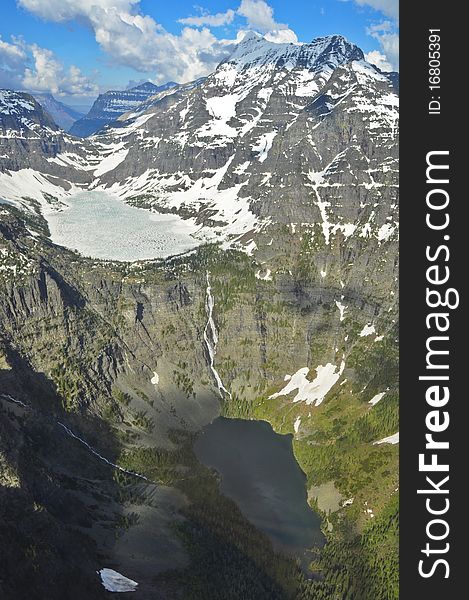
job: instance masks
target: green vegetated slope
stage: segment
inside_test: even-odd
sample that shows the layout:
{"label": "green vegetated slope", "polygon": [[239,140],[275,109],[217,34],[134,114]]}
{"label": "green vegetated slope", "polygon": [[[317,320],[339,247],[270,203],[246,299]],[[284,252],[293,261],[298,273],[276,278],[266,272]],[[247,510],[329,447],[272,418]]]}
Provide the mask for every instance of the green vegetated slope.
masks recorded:
{"label": "green vegetated slope", "polygon": [[[3,398],[0,441],[2,522],[0,535],[12,552],[0,564],[5,575],[0,586],[5,598],[84,598],[106,597],[94,571],[107,565],[140,579],[142,598],[210,600],[315,599],[394,600],[397,596],[398,445],[372,443],[398,432],[396,287],[395,242],[334,238],[328,248],[315,228],[301,228],[294,233],[280,225],[259,239],[255,257],[210,246],[172,261],[130,265],[92,261],[54,246],[26,229],[22,216],[3,209],[1,226],[0,317],[0,391],[26,403],[26,409]],[[292,434],[295,456],[306,475],[310,504],[323,515],[327,544],[311,565],[314,577],[308,580],[294,560],[275,553],[268,539],[249,523],[233,502],[220,494],[216,475],[197,462],[191,449],[195,434],[221,411],[224,415],[268,420],[277,432]],[[320,404],[294,401],[296,393],[269,398],[286,386],[285,377],[307,366],[311,382],[318,366],[330,364],[343,372]],[[214,318],[219,335],[215,365],[231,395],[220,402],[208,364],[203,334],[207,319],[205,303],[208,271],[215,303]],[[149,483],[109,467],[56,425],[63,422],[109,460],[149,478]],[[154,556],[150,544],[136,542],[152,532],[161,537],[162,555]],[[368,324],[373,324],[374,333],[360,336]],[[25,514],[19,533],[12,525]],[[26,596],[33,581],[37,596]],[[368,401],[385,391],[374,407]],[[39,233],[38,223],[25,223]],[[59,583],[51,592],[50,577]],[[267,267],[272,276],[260,280]],[[158,373],[158,385],[150,380]]]}

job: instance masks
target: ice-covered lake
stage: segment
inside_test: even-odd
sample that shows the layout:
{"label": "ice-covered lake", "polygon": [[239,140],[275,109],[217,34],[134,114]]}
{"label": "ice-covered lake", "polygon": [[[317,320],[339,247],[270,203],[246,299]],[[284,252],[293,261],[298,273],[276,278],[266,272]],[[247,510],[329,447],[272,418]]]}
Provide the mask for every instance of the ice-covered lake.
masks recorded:
{"label": "ice-covered lake", "polygon": [[86,256],[102,259],[125,261],[132,261],[165,257],[184,252],[197,246],[201,243],[191,236],[197,229],[193,223],[171,214],[161,214],[130,206],[117,197],[98,191],[90,191],[77,194],[67,199],[68,208],[47,215],[52,242],[77,251]]}

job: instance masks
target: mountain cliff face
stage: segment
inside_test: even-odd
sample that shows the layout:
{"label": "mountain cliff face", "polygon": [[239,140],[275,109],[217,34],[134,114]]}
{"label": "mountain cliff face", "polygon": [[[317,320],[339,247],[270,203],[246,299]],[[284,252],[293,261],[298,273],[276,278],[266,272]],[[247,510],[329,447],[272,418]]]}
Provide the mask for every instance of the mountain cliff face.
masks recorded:
{"label": "mountain cliff face", "polygon": [[[41,204],[43,212],[56,209],[60,204],[59,198],[77,190],[77,186],[90,180],[84,155],[86,151],[81,143],[59,128],[48,113],[30,94],[8,90],[0,90],[0,199],[32,214],[38,213]],[[69,157],[74,157],[71,166]]]}
{"label": "mountain cliff face", "polygon": [[[3,172],[7,170],[15,171],[35,163],[55,154],[63,149],[61,133],[52,118],[32,96],[25,93],[6,90],[0,90],[0,123],[2,135],[1,140],[2,151],[0,169]],[[35,155],[39,155],[36,159]]]}
{"label": "mountain cliff face", "polygon": [[113,121],[122,114],[131,111],[147,99],[153,95],[177,85],[173,82],[158,86],[149,82],[140,85],[130,89],[122,91],[109,91],[100,95],[95,101],[87,115],[75,121],[70,129],[70,133],[75,136],[84,137],[91,135],[108,123]]}
{"label": "mountain cliff face", "polygon": [[[339,36],[320,38],[308,45],[274,44],[252,33],[207,79],[155,94],[85,141],[63,134],[29,95],[3,92],[0,186],[0,382],[2,493],[0,534],[13,549],[0,566],[10,575],[27,548],[20,580],[0,584],[6,598],[28,598],[24,581],[33,582],[39,598],[102,598],[105,594],[94,572],[107,565],[139,581],[139,597],[169,599],[311,600],[353,596],[362,600],[397,599],[396,497],[398,445],[382,441],[398,432],[397,386],[398,152],[398,103],[395,82],[366,62],[360,49]],[[220,412],[230,416],[268,420],[278,432],[292,434],[295,454],[306,475],[310,503],[323,514],[328,543],[312,568],[323,576],[309,582],[292,561],[282,559],[219,492],[216,477],[196,462],[191,449],[195,434]],[[210,242],[185,256],[138,263],[105,262],[86,258],[53,244],[47,236],[47,214],[80,188],[107,191],[137,206],[179,214],[200,224],[199,239]],[[20,536],[8,524],[27,514]],[[265,578],[261,592],[257,586],[260,572]],[[50,591],[50,577],[58,584]]]}
{"label": "mountain cliff face", "polygon": [[[118,150],[112,169],[101,173],[92,186],[97,189],[108,189],[133,203],[193,216],[222,235],[245,234],[244,242],[249,243],[251,232],[261,230],[269,223],[320,224],[326,241],[334,235],[390,236],[395,229],[389,195],[395,193],[397,164],[397,137],[398,99],[388,78],[364,61],[361,51],[338,36],[321,39],[307,45],[273,44],[253,34],[244,39],[231,58],[220,65],[213,75],[193,89],[166,95],[137,116],[119,118],[119,126],[109,129],[96,139],[102,144],[101,152]],[[341,202],[345,192],[349,201]]]}

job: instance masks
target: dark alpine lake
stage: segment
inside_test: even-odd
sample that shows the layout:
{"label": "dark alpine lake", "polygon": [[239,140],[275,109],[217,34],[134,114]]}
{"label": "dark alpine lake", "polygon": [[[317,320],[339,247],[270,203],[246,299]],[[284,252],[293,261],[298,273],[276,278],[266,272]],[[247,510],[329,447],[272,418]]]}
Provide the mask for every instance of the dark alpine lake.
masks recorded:
{"label": "dark alpine lake", "polygon": [[221,475],[221,492],[235,501],[245,516],[257,527],[269,536],[275,548],[298,557],[305,563],[307,549],[324,545],[324,537],[320,529],[321,519],[309,506],[307,501],[306,478],[295,459],[292,448],[292,436],[276,434],[266,421],[252,421],[219,417],[203,429],[195,444],[195,452],[200,462],[215,469]]}

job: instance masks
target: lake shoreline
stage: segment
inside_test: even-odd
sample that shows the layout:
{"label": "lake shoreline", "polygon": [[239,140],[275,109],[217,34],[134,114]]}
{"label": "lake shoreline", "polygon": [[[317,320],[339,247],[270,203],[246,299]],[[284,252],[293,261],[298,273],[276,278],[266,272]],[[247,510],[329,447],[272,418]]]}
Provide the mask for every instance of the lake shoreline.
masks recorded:
{"label": "lake shoreline", "polygon": [[292,443],[293,435],[276,433],[269,422],[261,420],[234,419],[221,416],[215,419],[200,432],[194,444],[194,452],[201,463],[217,472],[220,480],[220,491],[235,502],[247,519],[268,536],[276,550],[300,559],[304,567],[311,561],[309,549],[320,548],[327,542],[322,530],[322,516],[314,511],[307,502],[306,477],[295,457]]}

